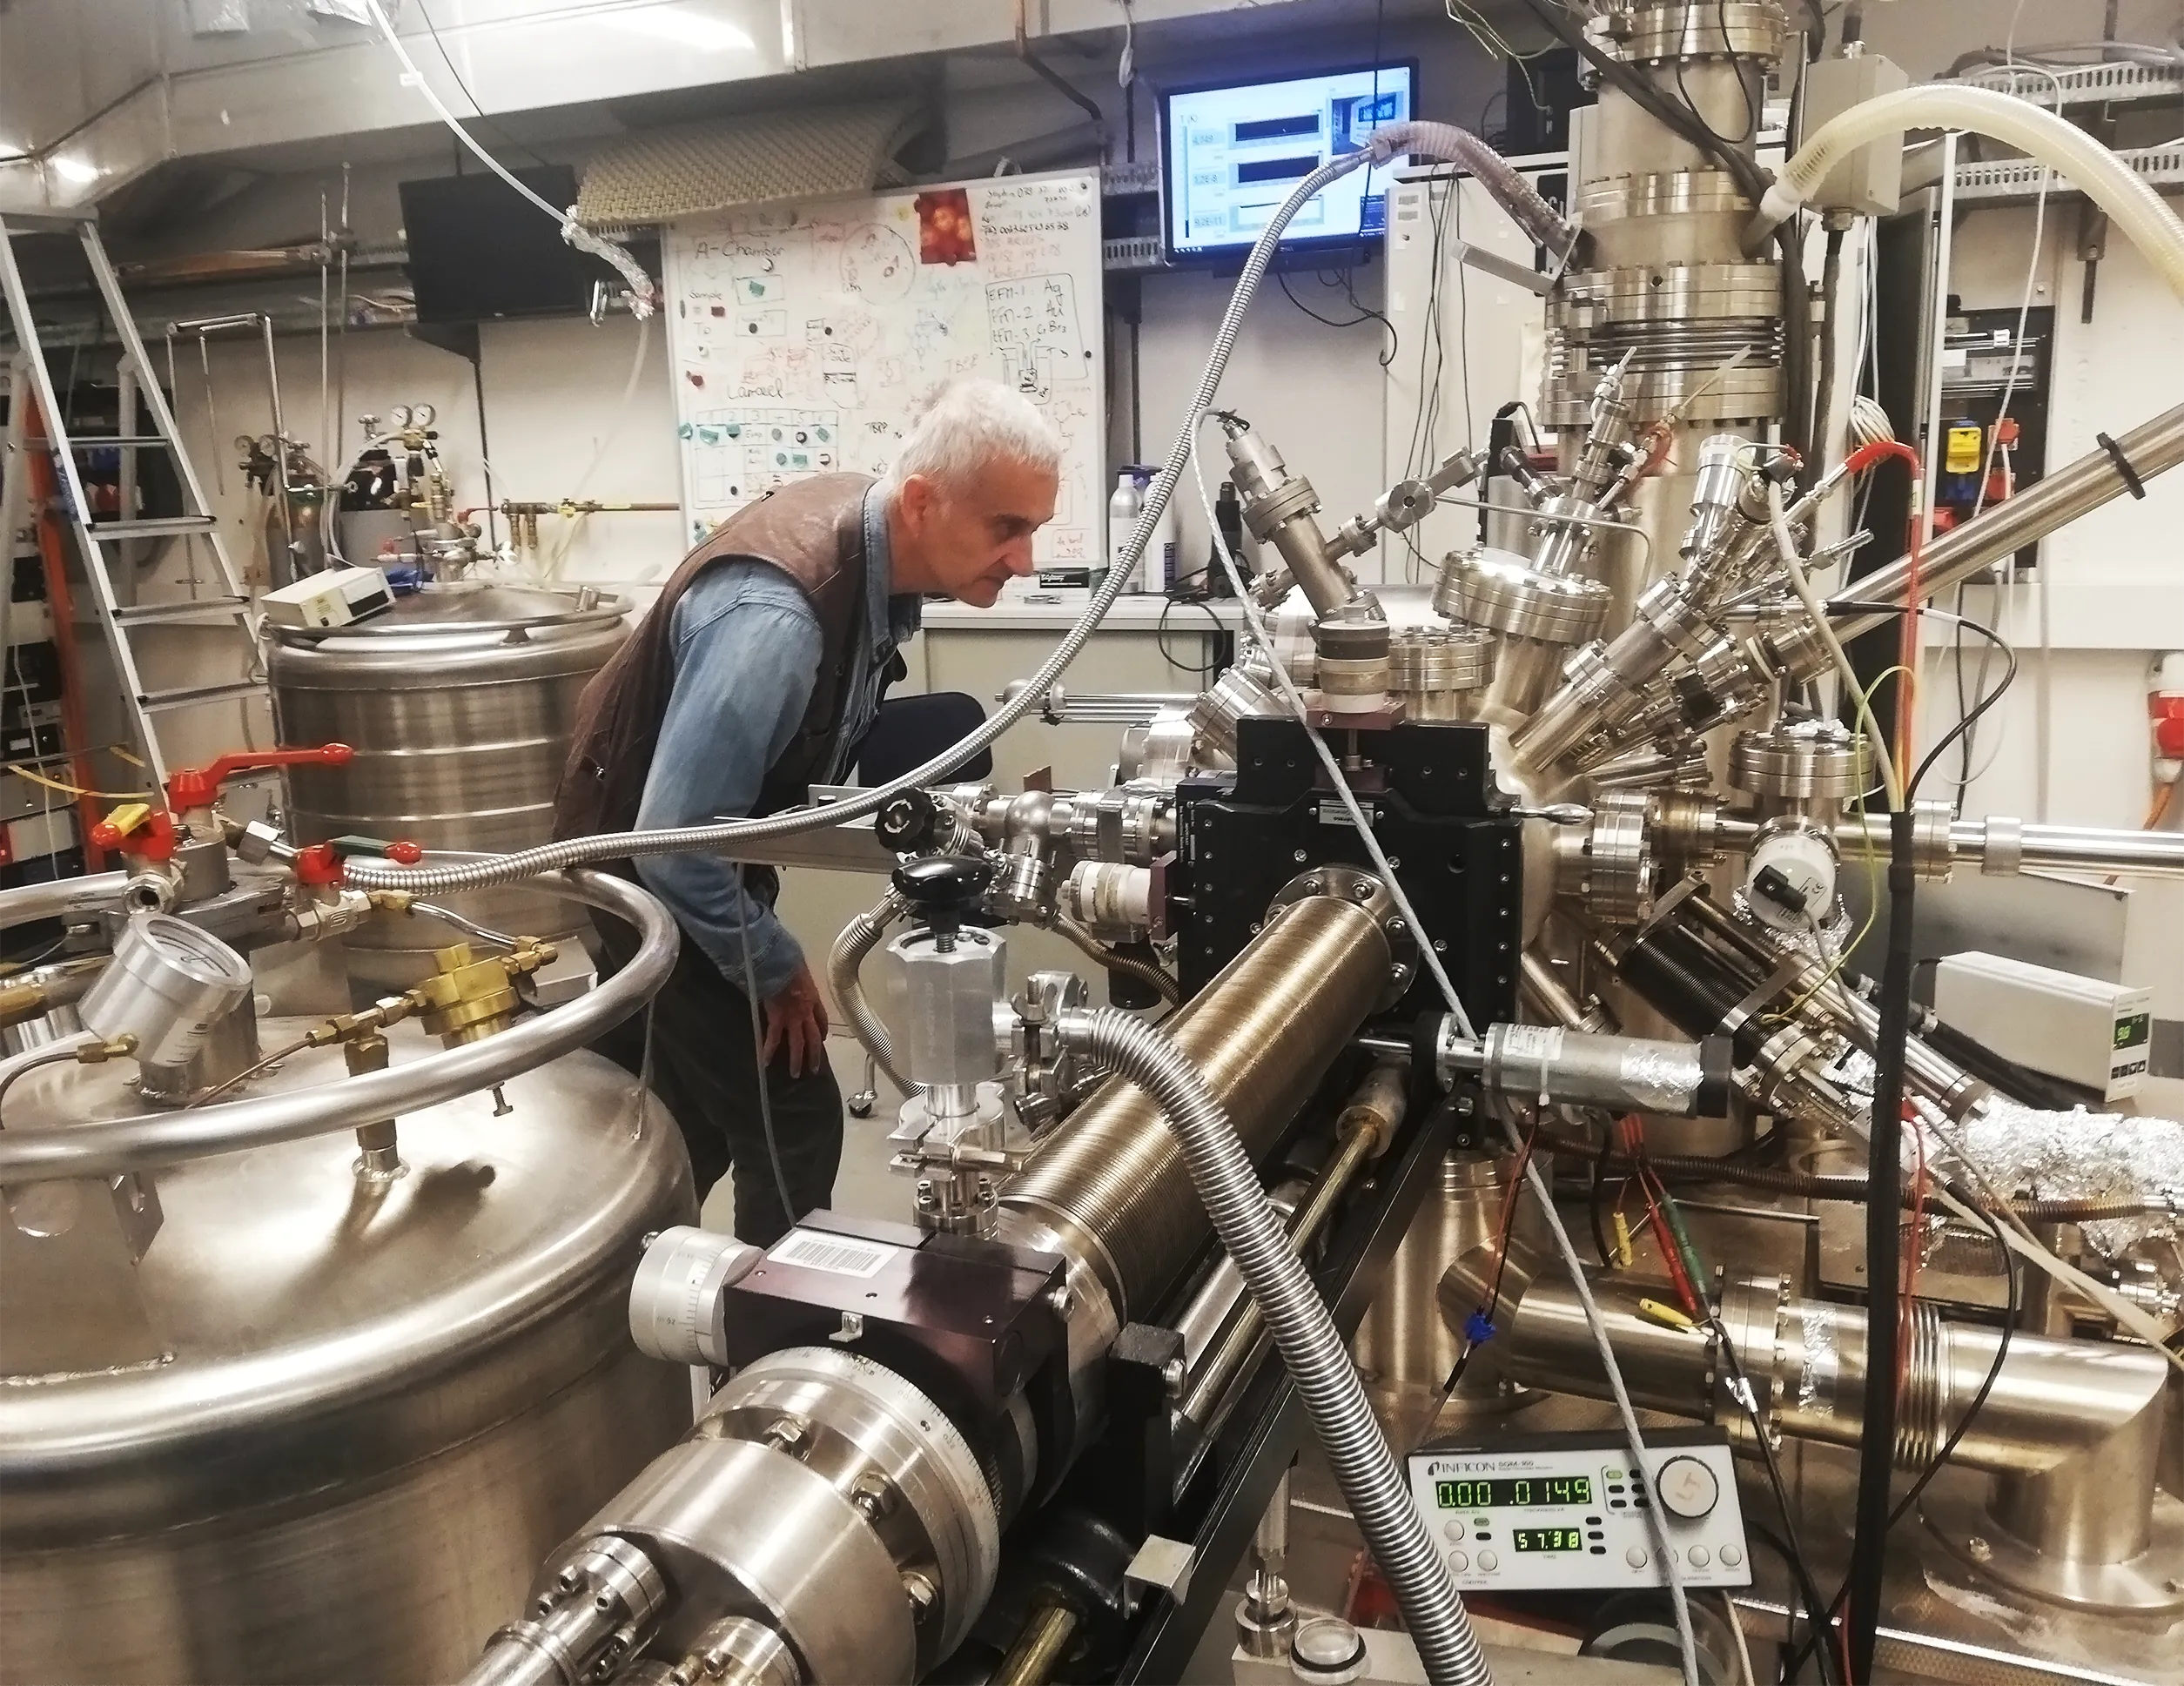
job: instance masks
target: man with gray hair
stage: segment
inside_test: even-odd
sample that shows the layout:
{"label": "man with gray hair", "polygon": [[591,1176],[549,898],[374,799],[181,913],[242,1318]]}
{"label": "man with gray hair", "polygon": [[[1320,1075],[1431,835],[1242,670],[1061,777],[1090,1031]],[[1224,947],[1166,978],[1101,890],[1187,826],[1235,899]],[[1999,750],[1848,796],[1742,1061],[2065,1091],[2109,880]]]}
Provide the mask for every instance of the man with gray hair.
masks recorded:
{"label": "man with gray hair", "polygon": [[[1032,534],[1054,515],[1062,442],[1053,427],[1022,396],[989,380],[948,382],[931,394],[884,478],[830,473],[779,487],[723,521],[680,566],[629,639],[586,689],[557,800],[556,836],[686,825],[774,812],[804,802],[808,785],[846,777],[888,684],[904,671],[897,652],[917,630],[923,594],[991,607],[1009,578],[1032,573]],[[830,1195],[843,1135],[841,1097],[826,1055],[827,1011],[809,963],[772,912],[778,879],[769,868],[739,868],[707,854],[677,854],[617,863],[669,905],[683,931],[681,957],[649,1015],[649,1080],[676,1118],[689,1149],[698,1195],[732,1170],[737,1236],[766,1246]],[[633,1071],[644,1068],[648,1037],[642,1017],[600,1045]],[[633,944],[618,925],[601,924],[603,968],[626,964]],[[763,1043],[752,1033],[751,1000],[761,1003]]]}

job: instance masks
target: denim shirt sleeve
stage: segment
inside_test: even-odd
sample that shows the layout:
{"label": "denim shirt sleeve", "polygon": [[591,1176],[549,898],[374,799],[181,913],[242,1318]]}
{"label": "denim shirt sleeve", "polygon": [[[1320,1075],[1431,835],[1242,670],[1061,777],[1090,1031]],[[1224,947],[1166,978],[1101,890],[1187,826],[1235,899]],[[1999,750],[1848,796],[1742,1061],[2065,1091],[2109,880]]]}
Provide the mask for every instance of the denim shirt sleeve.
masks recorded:
{"label": "denim shirt sleeve", "polygon": [[[639,810],[640,828],[679,827],[750,814],[768,770],[793,739],[810,699],[823,654],[822,631],[809,604],[791,580],[763,563],[732,561],[705,573],[679,600],[675,613],[675,680]],[[684,853],[640,858],[635,863],[640,880],[668,905],[682,928],[736,988],[743,987],[745,934],[759,997],[769,999],[788,982],[804,957],[770,910],[743,893],[736,866],[706,853]]]}

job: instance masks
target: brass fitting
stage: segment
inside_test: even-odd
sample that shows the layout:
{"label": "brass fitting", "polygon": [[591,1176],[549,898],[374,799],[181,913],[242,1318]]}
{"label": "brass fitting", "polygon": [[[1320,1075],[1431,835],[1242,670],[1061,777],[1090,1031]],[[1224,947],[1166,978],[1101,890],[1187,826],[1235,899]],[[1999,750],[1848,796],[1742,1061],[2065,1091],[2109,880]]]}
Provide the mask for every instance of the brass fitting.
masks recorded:
{"label": "brass fitting", "polygon": [[420,1001],[420,1023],[450,1048],[480,1040],[506,1028],[521,1002],[514,981],[550,963],[558,954],[554,944],[524,937],[512,953],[481,961],[474,960],[469,944],[459,943],[434,951],[438,971],[410,992]]}

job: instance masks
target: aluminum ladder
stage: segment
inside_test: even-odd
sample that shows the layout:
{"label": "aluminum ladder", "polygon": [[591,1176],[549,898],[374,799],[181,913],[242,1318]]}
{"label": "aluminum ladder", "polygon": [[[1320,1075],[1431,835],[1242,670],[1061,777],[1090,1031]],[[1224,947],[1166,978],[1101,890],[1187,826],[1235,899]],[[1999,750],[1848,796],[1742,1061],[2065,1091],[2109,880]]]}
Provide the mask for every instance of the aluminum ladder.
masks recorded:
{"label": "aluminum ladder", "polygon": [[[58,516],[75,530],[79,554],[122,695],[123,708],[154,791],[164,790],[171,768],[157,728],[162,715],[228,704],[260,702],[270,714],[271,699],[253,608],[226,551],[198,476],[183,448],[174,418],[91,216],[67,218],[0,218],[0,279],[30,388],[16,399],[35,398],[44,424],[44,439],[26,439],[24,449],[50,455],[64,508]],[[37,330],[13,243],[24,234],[74,232],[122,348],[118,372],[121,433],[71,437]],[[141,627],[179,624],[231,630],[237,642],[236,681],[156,689],[146,687],[133,636]],[[124,601],[115,583],[114,547],[132,541],[173,541],[210,546],[214,594],[146,604]],[[131,511],[138,452],[168,453],[185,507],[181,515],[141,520]],[[86,496],[79,460],[87,452],[106,449],[121,453],[123,507],[113,519],[97,516]],[[134,433],[139,394],[155,431]]]}

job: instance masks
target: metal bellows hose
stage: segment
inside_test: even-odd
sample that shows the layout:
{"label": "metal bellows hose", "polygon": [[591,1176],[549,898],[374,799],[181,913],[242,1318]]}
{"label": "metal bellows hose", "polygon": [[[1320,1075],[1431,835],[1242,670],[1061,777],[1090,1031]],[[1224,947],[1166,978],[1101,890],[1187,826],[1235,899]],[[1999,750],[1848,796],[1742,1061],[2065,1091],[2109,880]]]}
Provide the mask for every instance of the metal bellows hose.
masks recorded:
{"label": "metal bellows hose", "polygon": [[1405,153],[1464,161],[1529,229],[1542,213],[1560,226],[1542,201],[1536,211],[1504,180],[1483,167],[1495,155],[1465,131],[1447,124],[1413,122],[1384,125],[1361,149],[1334,158],[1297,183],[1268,220],[1251,249],[1219,327],[1185,421],[1151,487],[1120,562],[1035,674],[981,726],[919,767],[839,803],[704,825],[600,835],[557,842],[480,862],[406,867],[358,858],[347,863],[346,882],[361,889],[400,889],[429,895],[517,882],[547,871],[600,862],[670,853],[715,850],[835,825],[873,814],[898,793],[943,779],[968,756],[990,745],[1047,695],[1125,590],[1179,480],[1191,454],[1198,420],[1213,403],[1247,309],[1293,216],[1325,187],[1354,169]]}
{"label": "metal bellows hose", "polygon": [[828,981],[842,1014],[878,1071],[905,1097],[912,1093],[915,1086],[894,1065],[891,1034],[868,1002],[859,977],[863,961],[882,939],[888,926],[903,915],[906,905],[900,893],[890,888],[874,908],[854,917],[843,930],[829,953]]}
{"label": "metal bellows hose", "polygon": [[1236,1133],[1197,1071],[1161,1031],[1119,1010],[1102,1007],[1068,1022],[1067,1033],[1086,1051],[1157,1098],[1181,1145],[1192,1179],[1222,1242],[1253,1293],[1368,1545],[1397,1597],[1428,1676],[1435,1686],[1488,1686],[1489,1671],[1469,1620],[1381,1434],[1347,1349],[1301,1261],[1290,1246]]}

